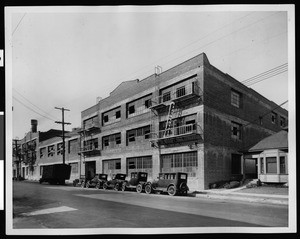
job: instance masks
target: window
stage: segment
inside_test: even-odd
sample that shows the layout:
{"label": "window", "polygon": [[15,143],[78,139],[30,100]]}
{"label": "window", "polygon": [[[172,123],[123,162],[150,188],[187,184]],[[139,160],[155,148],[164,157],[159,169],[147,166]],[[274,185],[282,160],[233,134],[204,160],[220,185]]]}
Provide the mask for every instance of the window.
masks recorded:
{"label": "window", "polygon": [[52,146],[48,146],[48,157],[52,157],[54,154],[54,145],[50,145]]}
{"label": "window", "polygon": [[271,121],[273,124],[277,124],[277,113],[273,112],[272,111],[271,117]]}
{"label": "window", "polygon": [[181,87],[176,89],[176,96],[177,98],[180,97],[184,96],[186,93],[185,86]]}
{"label": "window", "polygon": [[260,158],[260,164],[261,170],[261,174],[264,174],[264,158]]}
{"label": "window", "polygon": [[105,137],[104,140],[104,146],[109,146],[109,137]]}
{"label": "window", "polygon": [[40,166],[40,175],[44,174],[43,173],[43,166]]}
{"label": "window", "polygon": [[108,115],[104,115],[104,122],[108,122],[109,120]]}
{"label": "window", "polygon": [[75,152],[77,155],[78,151],[79,144],[77,140],[78,139],[72,139],[74,140],[69,140],[68,143],[68,151],[69,155],[70,153],[74,154]]}
{"label": "window", "polygon": [[121,134],[117,134],[119,135],[116,135],[115,139],[116,143],[117,144],[121,144]]}
{"label": "window", "polygon": [[133,105],[129,106],[128,110],[129,114],[131,114],[135,113],[135,107],[136,106]]}
{"label": "window", "polygon": [[121,111],[120,110],[115,112],[117,113],[115,114],[116,118],[117,119],[121,117]]}
{"label": "window", "polygon": [[43,158],[46,152],[46,148],[41,148],[40,151],[40,158]]}
{"label": "window", "polygon": [[234,122],[232,122],[231,129],[231,135],[233,139],[237,139],[240,140],[241,138],[241,131],[242,125]]}
{"label": "window", "polygon": [[280,119],[280,125],[281,127],[285,127],[286,123],[286,122],[285,118],[281,116]]}
{"label": "window", "polygon": [[259,124],[262,125],[263,123],[263,117],[261,116],[259,116]]}
{"label": "window", "polygon": [[231,105],[236,106],[234,107],[240,108],[241,106],[241,94],[238,92],[234,90],[231,90]]}
{"label": "window", "polygon": [[280,174],[286,174],[286,167],[285,164],[286,166],[285,157],[284,156],[280,156]]}
{"label": "window", "polygon": [[115,170],[116,169],[121,169],[121,162],[116,162]]}
{"label": "window", "polygon": [[128,135],[128,141],[130,142],[134,142],[135,140],[135,132],[130,132]]}
{"label": "window", "polygon": [[269,174],[276,173],[277,173],[277,166],[276,157],[266,157],[266,173],[271,173]]}
{"label": "window", "polygon": [[63,143],[59,143],[58,145],[57,143],[57,155],[62,154],[63,154]]}
{"label": "window", "polygon": [[147,99],[146,101],[145,99],[145,105],[144,103],[145,107],[145,108],[149,108],[151,105],[151,99]]}
{"label": "window", "polygon": [[167,92],[163,94],[163,102],[165,102],[171,100],[171,93],[169,92]]}

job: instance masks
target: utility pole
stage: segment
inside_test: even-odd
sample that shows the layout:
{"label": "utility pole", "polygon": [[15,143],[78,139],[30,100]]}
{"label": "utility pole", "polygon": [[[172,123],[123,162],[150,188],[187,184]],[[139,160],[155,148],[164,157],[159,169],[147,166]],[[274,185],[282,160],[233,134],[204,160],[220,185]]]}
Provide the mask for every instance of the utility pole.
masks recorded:
{"label": "utility pole", "polygon": [[72,123],[64,122],[64,111],[71,111],[68,109],[66,109],[62,107],[63,108],[55,107],[55,109],[58,109],[62,111],[62,121],[55,121],[55,123],[62,124],[62,131],[63,147],[63,164],[65,164],[65,133],[64,126],[65,124],[69,125]]}
{"label": "utility pole", "polygon": [[18,139],[13,139],[15,147],[15,151],[14,156],[15,154],[16,159],[18,159],[17,175],[18,180],[19,179],[21,175],[21,154],[20,156],[19,149],[20,145],[18,145],[18,143],[19,139],[17,138]]}

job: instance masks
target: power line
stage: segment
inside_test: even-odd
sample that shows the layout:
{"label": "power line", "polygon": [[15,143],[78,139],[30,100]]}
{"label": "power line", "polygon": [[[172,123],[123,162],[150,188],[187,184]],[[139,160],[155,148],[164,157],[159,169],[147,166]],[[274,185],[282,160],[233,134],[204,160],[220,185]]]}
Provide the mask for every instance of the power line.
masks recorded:
{"label": "power line", "polygon": [[13,98],[25,107],[35,113],[39,115],[52,121],[56,121],[46,116],[41,114],[33,109],[26,105],[15,97],[13,95]]}
{"label": "power line", "polygon": [[252,82],[246,85],[247,86],[253,85],[260,82],[270,78],[278,75],[287,71],[288,70],[282,70],[282,71],[275,73],[271,75],[265,77],[261,79],[257,80],[254,82]]}
{"label": "power line", "polygon": [[41,111],[45,114],[51,116],[52,118],[56,118],[54,117],[47,112],[42,109],[36,105],[34,104],[30,101],[24,96],[20,93],[14,88],[12,89],[17,93],[24,99],[29,103]]}
{"label": "power line", "polygon": [[252,77],[247,79],[243,81],[241,81],[241,83],[246,84],[248,84],[252,82],[253,81],[259,80],[261,78],[266,77],[270,75],[275,74],[282,71],[282,72],[287,71],[287,64],[289,63],[284,63],[286,64],[281,65],[264,72]]}

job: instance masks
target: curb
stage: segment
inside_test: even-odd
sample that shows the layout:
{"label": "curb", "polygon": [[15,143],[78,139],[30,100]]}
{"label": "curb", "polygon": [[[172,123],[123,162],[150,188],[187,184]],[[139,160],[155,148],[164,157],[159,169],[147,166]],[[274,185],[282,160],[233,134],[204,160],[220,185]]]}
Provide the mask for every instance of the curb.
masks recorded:
{"label": "curb", "polygon": [[248,202],[257,203],[263,203],[279,205],[288,205],[288,198],[282,197],[277,197],[277,199],[274,195],[270,195],[270,197],[262,197],[258,195],[250,195],[252,196],[247,195],[243,196],[244,195],[235,195],[228,193],[224,194],[218,193],[204,193],[200,194],[195,194],[195,197],[200,198],[207,198],[225,200],[232,200]]}

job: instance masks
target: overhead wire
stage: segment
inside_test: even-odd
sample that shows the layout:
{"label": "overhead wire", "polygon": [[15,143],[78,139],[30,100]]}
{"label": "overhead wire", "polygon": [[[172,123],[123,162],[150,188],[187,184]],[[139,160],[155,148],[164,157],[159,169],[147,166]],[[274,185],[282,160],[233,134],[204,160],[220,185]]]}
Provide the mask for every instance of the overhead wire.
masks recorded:
{"label": "overhead wire", "polygon": [[13,95],[13,99],[14,99],[28,109],[37,114],[43,117],[52,121],[56,121],[55,120],[50,118],[46,116],[41,114],[25,104],[14,96]]}
{"label": "overhead wire", "polygon": [[29,103],[38,109],[45,114],[52,117],[52,118],[56,118],[54,117],[47,112],[42,109],[30,101],[23,95],[14,88],[12,89],[18,94]]}

